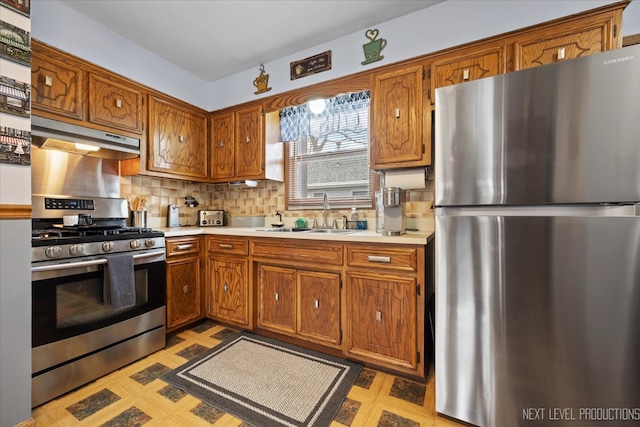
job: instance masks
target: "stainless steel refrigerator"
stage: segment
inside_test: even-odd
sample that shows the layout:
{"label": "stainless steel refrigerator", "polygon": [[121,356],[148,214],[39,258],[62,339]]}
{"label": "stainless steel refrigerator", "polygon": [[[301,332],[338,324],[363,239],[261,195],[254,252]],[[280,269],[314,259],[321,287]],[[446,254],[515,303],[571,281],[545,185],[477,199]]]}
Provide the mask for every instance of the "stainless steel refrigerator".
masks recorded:
{"label": "stainless steel refrigerator", "polygon": [[568,427],[640,425],[640,46],[634,46],[436,90],[435,158],[436,248],[436,411],[442,414],[484,427],[545,426]]}

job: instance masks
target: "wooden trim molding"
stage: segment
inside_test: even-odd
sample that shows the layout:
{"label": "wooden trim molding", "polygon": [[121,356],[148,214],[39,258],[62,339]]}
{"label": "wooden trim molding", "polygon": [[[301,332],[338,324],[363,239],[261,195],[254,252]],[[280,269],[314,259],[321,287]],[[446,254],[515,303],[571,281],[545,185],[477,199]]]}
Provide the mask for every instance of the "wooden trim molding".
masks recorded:
{"label": "wooden trim molding", "polygon": [[30,205],[4,204],[0,204],[0,220],[4,220],[11,219],[15,220],[20,219],[31,219],[32,211],[32,206]]}
{"label": "wooden trim molding", "polygon": [[637,34],[625,36],[623,37],[623,41],[622,43],[623,47],[638,44],[640,44],[640,33]]}
{"label": "wooden trim molding", "polygon": [[35,419],[31,418],[29,419],[24,421],[16,425],[15,427],[34,427],[36,426],[36,422]]}

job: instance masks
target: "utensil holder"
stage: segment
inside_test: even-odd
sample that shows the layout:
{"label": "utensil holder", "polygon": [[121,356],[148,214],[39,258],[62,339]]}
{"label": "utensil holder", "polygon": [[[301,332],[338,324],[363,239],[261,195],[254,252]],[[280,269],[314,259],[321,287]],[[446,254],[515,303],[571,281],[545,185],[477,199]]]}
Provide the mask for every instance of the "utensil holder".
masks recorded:
{"label": "utensil holder", "polygon": [[147,211],[131,211],[131,216],[130,218],[132,227],[146,228],[147,226]]}

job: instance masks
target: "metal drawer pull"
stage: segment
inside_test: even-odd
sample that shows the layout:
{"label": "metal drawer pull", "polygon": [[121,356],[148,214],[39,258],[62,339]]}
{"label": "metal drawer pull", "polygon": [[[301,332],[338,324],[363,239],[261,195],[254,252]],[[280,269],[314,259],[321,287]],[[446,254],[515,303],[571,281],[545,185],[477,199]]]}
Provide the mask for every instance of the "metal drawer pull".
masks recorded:
{"label": "metal drawer pull", "polygon": [[185,139],[183,135],[179,135],[178,140],[179,138],[179,142],[181,142],[181,143],[185,141]]}
{"label": "metal drawer pull", "polygon": [[227,292],[229,288],[227,284],[225,283],[223,287],[223,289],[226,293]]}
{"label": "metal drawer pull", "polygon": [[117,99],[116,102],[116,107],[118,108],[122,108],[122,101],[121,99]]}
{"label": "metal drawer pull", "polygon": [[185,250],[193,248],[193,244],[181,244],[183,245],[179,245],[175,248],[178,250]]}
{"label": "metal drawer pull", "polygon": [[463,80],[469,80],[470,76],[470,70],[468,68],[463,70]]}
{"label": "metal drawer pull", "polygon": [[183,288],[183,293],[186,294],[188,293],[188,285],[185,285]]}
{"label": "metal drawer pull", "polygon": [[52,88],[53,82],[52,76],[46,75],[45,76],[45,85]]}
{"label": "metal drawer pull", "polygon": [[366,257],[368,261],[373,262],[390,263],[391,261],[391,257],[389,256],[374,256],[370,255]]}
{"label": "metal drawer pull", "polygon": [[376,314],[376,321],[381,322],[382,318],[381,320],[381,311],[378,311],[377,309]]}
{"label": "metal drawer pull", "polygon": [[400,110],[401,109],[397,108],[395,110],[395,118],[400,118]]}
{"label": "metal drawer pull", "polygon": [[279,299],[279,293],[277,292],[275,292],[274,295],[275,300],[278,301]]}
{"label": "metal drawer pull", "polygon": [[222,249],[233,249],[233,245],[229,244],[219,244],[219,247]]}
{"label": "metal drawer pull", "polygon": [[317,300],[314,300],[314,306],[317,310],[319,307],[319,300],[315,299]]}

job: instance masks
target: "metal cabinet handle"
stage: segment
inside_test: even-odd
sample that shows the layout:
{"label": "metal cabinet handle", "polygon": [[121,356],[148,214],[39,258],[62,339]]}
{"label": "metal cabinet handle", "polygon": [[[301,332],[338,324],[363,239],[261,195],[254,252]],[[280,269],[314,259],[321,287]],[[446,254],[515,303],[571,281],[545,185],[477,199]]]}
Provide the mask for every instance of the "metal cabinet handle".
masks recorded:
{"label": "metal cabinet handle", "polygon": [[275,300],[278,301],[279,299],[279,293],[277,292],[275,292],[274,295]]}
{"label": "metal cabinet handle", "polygon": [[395,118],[400,118],[400,110],[401,109],[397,108],[395,110]]}
{"label": "metal cabinet handle", "polygon": [[376,321],[381,322],[382,318],[381,317],[381,311],[378,311],[377,309],[376,314]]}
{"label": "metal cabinet handle", "polygon": [[391,257],[389,256],[375,256],[369,255],[368,257],[367,255],[367,260],[371,262],[390,263],[391,261]]}
{"label": "metal cabinet handle", "polygon": [[251,142],[250,137],[251,136],[247,136],[246,139],[247,140],[244,142],[249,143]]}
{"label": "metal cabinet handle", "polygon": [[227,292],[229,288],[227,284],[225,283],[223,287],[223,289],[226,293]]}
{"label": "metal cabinet handle", "polygon": [[179,135],[178,140],[179,138],[179,142],[184,142],[185,140],[184,136],[183,135]]}
{"label": "metal cabinet handle", "polygon": [[185,285],[182,290],[183,290],[183,293],[186,294],[188,293],[188,285]]}
{"label": "metal cabinet handle", "polygon": [[193,248],[193,244],[181,244],[183,245],[179,245],[175,248],[178,250],[185,250]]}
{"label": "metal cabinet handle", "polygon": [[557,56],[558,60],[562,60],[565,59],[565,48],[563,47],[561,48],[559,48],[557,52]]}
{"label": "metal cabinet handle", "polygon": [[469,80],[470,76],[470,70],[468,68],[463,70],[463,80]]}
{"label": "metal cabinet handle", "polygon": [[219,247],[222,249],[233,249],[233,245],[229,244],[219,244]]}
{"label": "metal cabinet handle", "polygon": [[122,108],[122,100],[120,99],[116,99],[116,103],[115,103],[117,108]]}
{"label": "metal cabinet handle", "polygon": [[45,85],[52,88],[53,82],[52,76],[48,75],[45,75]]}
{"label": "metal cabinet handle", "polygon": [[319,307],[319,300],[315,299],[317,300],[314,300],[314,306],[317,310]]}
{"label": "metal cabinet handle", "polygon": [[220,140],[219,142],[219,146],[220,148],[224,147],[224,140]]}

